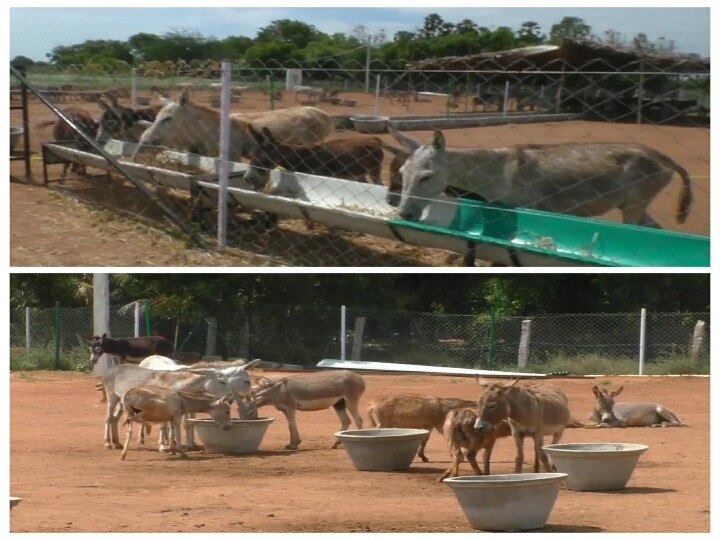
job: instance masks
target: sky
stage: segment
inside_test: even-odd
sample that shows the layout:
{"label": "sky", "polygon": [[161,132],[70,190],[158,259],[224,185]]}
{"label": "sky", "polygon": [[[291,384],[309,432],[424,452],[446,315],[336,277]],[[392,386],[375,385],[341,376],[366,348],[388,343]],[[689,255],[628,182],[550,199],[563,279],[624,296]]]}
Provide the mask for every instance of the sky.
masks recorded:
{"label": "sky", "polygon": [[[516,31],[524,21],[534,21],[540,25],[542,33],[548,34],[551,26],[566,16],[580,17],[591,27],[591,33],[599,35],[612,28],[629,40],[639,32],[645,33],[652,42],[661,37],[675,41],[678,52],[699,54],[704,57],[710,56],[710,7],[623,7],[625,3],[614,3],[615,7],[599,8],[575,7],[582,2],[565,3],[568,7],[529,8],[525,7],[480,8],[476,7],[437,7],[430,3],[425,7],[350,7],[336,8],[314,7],[181,7],[182,2],[144,2],[142,7],[47,7],[58,3],[19,2],[11,0],[9,12],[9,59],[20,55],[43,61],[55,46],[79,44],[87,40],[126,40],[132,35],[143,32],[160,35],[173,30],[185,30],[220,39],[232,35],[255,37],[258,31],[275,20],[286,19],[302,21],[327,34],[340,33],[351,34],[356,25],[363,24],[372,34],[383,30],[390,40],[396,31],[418,31],[429,13],[437,13],[447,22],[456,23],[468,18],[481,26],[491,27],[508,26]],[[365,5],[393,5],[392,2],[375,2],[368,0]],[[107,0],[104,6],[115,6],[119,3]],[[426,5],[420,0],[412,2],[413,6]],[[453,1],[448,5],[460,5]],[[128,1],[122,5],[133,5]],[[218,4],[210,1],[206,5]]]}

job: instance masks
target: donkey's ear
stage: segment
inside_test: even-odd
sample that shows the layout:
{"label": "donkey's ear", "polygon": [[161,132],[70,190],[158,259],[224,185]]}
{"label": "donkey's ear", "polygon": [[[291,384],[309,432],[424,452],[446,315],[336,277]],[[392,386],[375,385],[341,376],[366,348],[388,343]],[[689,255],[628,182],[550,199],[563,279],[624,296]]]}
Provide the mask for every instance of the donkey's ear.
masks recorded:
{"label": "donkey's ear", "polygon": [[416,150],[421,146],[419,142],[399,132],[394,126],[392,122],[387,123],[389,133],[408,151],[412,153]]}
{"label": "donkey's ear", "polygon": [[273,144],[277,144],[277,142],[275,138],[269,128],[265,127],[262,130],[262,135],[265,140]]}
{"label": "donkey's ear", "polygon": [[242,371],[246,371],[254,367],[262,361],[261,359],[255,359],[240,367],[244,370]]}
{"label": "donkey's ear", "polygon": [[597,396],[600,394],[600,390],[599,390],[598,386],[593,386],[592,390],[594,395]]}
{"label": "donkey's ear", "polygon": [[515,379],[515,380],[510,383],[505,383],[507,384],[502,385],[504,390],[508,390],[514,386],[518,383],[520,379],[518,378]]}
{"label": "donkey's ear", "polygon": [[182,105],[186,105],[190,102],[189,93],[189,87],[185,86],[182,90],[178,98],[178,103]]}
{"label": "donkey's ear", "polygon": [[610,394],[614,397],[618,395],[622,392],[624,387],[622,386],[615,391]]}
{"label": "donkey's ear", "polygon": [[476,379],[477,383],[486,388],[491,384],[483,378],[478,375],[476,375]]}
{"label": "donkey's ear", "polygon": [[433,139],[432,146],[436,149],[441,151],[445,150],[446,143],[445,138],[441,130],[435,130]]}

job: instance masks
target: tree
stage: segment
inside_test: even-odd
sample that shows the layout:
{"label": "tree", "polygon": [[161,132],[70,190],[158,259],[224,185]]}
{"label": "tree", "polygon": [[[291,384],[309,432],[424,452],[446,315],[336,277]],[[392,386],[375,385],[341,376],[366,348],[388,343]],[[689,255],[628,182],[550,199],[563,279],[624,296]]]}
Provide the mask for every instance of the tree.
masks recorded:
{"label": "tree", "polygon": [[433,13],[425,17],[423,26],[419,33],[419,37],[422,39],[432,39],[441,35],[445,22],[440,15]]}
{"label": "tree", "polygon": [[273,21],[267,26],[259,30],[255,41],[266,43],[279,41],[291,44],[298,49],[304,49],[310,42],[321,39],[324,35],[313,26],[303,22],[285,19]]}
{"label": "tree", "polygon": [[22,55],[18,55],[11,61],[11,65],[17,69],[21,70],[25,70],[32,67],[36,63],[31,59]]}
{"label": "tree", "polygon": [[518,38],[524,46],[536,45],[541,43],[546,40],[546,36],[542,35],[538,23],[531,21],[527,21],[523,23],[517,33]]}
{"label": "tree", "polygon": [[551,27],[549,38],[550,43],[560,45],[564,39],[579,40],[587,39],[590,35],[591,27],[584,22],[581,18],[569,16],[571,17],[564,17],[559,23],[555,24]]}

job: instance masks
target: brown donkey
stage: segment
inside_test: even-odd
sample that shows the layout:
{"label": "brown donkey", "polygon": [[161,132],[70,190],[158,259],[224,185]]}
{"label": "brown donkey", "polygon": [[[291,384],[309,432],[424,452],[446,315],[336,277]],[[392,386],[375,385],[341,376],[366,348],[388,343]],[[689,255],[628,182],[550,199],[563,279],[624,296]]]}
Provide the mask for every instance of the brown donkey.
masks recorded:
{"label": "brown donkey", "polygon": [[657,403],[645,402],[637,402],[615,403],[614,398],[623,391],[623,386],[614,391],[603,390],[594,385],[593,392],[596,398],[595,408],[589,417],[596,425],[590,427],[662,427],[671,426],[676,427],[685,426],[677,416],[672,411]]}
{"label": "brown donkey", "polygon": [[479,379],[480,384],[487,389],[479,399],[475,427],[479,432],[488,433],[504,420],[508,420],[517,449],[515,465],[515,473],[521,473],[524,458],[523,443],[523,434],[532,434],[535,448],[534,472],[539,472],[539,463],[541,459],[546,472],[552,470],[547,456],[542,450],[544,435],[552,435],[552,444],[559,442],[564,430],[571,421],[567,397],[560,389],[544,384],[536,384],[528,387],[516,386],[519,379],[504,384],[490,383]]}

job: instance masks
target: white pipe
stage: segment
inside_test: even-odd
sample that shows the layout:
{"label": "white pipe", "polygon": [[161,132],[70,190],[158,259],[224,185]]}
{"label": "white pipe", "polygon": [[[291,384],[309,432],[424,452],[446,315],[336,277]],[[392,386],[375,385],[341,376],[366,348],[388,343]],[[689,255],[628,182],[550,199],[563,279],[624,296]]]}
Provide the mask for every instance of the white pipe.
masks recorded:
{"label": "white pipe", "polygon": [[509,81],[506,81],[505,86],[504,97],[503,112],[503,116],[506,116],[508,108],[509,90]]}
{"label": "white pipe", "polygon": [[380,97],[381,77],[379,74],[377,77],[376,87],[375,98],[375,103],[374,116],[378,117],[379,113]]}
{"label": "white pipe", "polygon": [[341,360],[345,360],[346,358],[346,306],[342,304],[341,309],[340,348],[340,356]]}
{"label": "white pipe", "polygon": [[141,305],[140,301],[136,301],[134,307],[134,337],[140,337],[141,315]]}
{"label": "white pipe", "polygon": [[26,355],[29,355],[31,346],[31,308],[26,306],[25,311],[25,316],[26,348]]}
{"label": "white pipe", "polygon": [[229,163],[230,109],[231,77],[231,62],[222,60],[221,67],[222,86],[221,91],[221,113],[219,149],[219,168],[218,213],[218,232],[217,241],[219,246],[223,247],[227,247],[227,220]]}
{"label": "white pipe", "polygon": [[639,368],[638,375],[644,375],[644,365],[646,346],[646,308],[642,308],[641,311],[640,327],[639,348]]}

